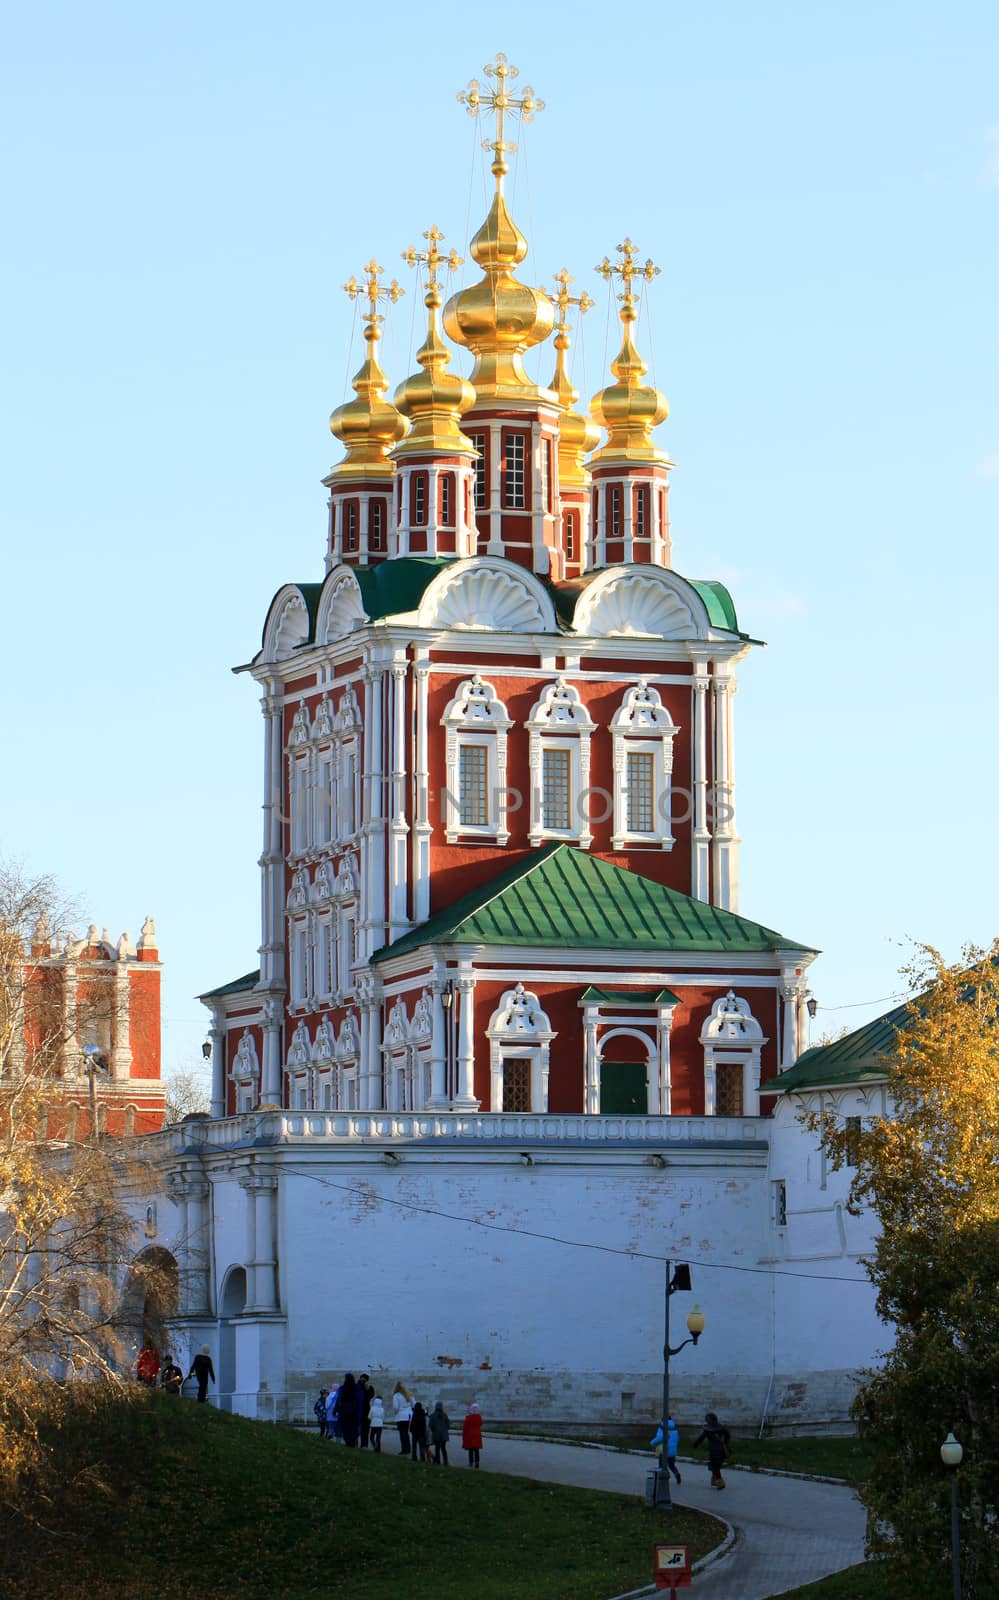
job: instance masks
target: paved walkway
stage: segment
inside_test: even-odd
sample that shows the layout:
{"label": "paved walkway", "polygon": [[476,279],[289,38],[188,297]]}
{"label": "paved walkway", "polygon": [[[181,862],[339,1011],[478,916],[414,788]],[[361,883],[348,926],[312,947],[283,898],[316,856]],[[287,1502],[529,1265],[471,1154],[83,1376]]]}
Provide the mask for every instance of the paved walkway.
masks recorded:
{"label": "paved walkway", "polygon": [[[734,1470],[727,1471],[725,1491],[711,1490],[706,1466],[681,1464],[682,1487],[673,1486],[676,1503],[724,1517],[736,1528],[737,1539],[730,1554],[693,1579],[692,1600],[766,1600],[864,1559],[865,1513],[851,1488]],[[481,1468],[560,1483],[643,1495],[651,1458],[514,1438],[498,1438],[486,1435]],[[456,1464],[465,1460],[464,1453],[455,1448],[452,1458]]]}

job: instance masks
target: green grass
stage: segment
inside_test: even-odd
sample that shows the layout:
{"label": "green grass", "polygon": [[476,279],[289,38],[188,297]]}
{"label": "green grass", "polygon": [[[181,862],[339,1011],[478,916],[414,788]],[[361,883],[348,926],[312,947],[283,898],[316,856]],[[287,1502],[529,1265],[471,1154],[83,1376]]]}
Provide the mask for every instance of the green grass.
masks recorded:
{"label": "green grass", "polygon": [[[872,1460],[872,1445],[855,1437],[814,1436],[754,1439],[733,1438],[731,1466],[761,1467],[840,1478],[856,1486],[865,1477]],[[591,1435],[591,1441],[622,1449],[647,1449],[652,1430],[640,1437],[617,1435]],[[680,1455],[692,1457],[696,1461],[706,1461],[706,1449],[690,1450],[697,1432],[691,1429],[681,1436]],[[575,1441],[566,1438],[566,1442],[580,1442],[578,1435]]]}
{"label": "green grass", "polygon": [[[465,1600],[473,1592],[477,1600],[597,1600],[650,1582],[653,1545],[662,1522],[635,1497],[564,1487],[464,1469],[426,1467],[388,1450],[379,1455],[321,1443],[319,1437],[256,1423],[157,1395],[141,1396],[90,1420],[90,1437],[66,1435],[66,1470],[94,1460],[106,1489],[67,1499],[62,1522],[49,1533],[4,1527],[6,1555],[0,1555],[0,1591],[10,1600],[191,1600],[300,1600],[318,1596],[368,1600]],[[696,1560],[724,1536],[720,1523],[699,1513],[674,1511],[669,1535],[690,1544]]]}

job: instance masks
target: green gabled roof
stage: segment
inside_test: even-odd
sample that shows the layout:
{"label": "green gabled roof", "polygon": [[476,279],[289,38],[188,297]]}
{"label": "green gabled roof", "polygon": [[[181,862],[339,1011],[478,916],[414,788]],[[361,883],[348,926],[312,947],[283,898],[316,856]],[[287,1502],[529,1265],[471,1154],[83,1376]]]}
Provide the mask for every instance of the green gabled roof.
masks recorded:
{"label": "green gabled roof", "polygon": [[[748,638],[739,628],[734,602],[727,588],[718,580],[691,580],[670,569],[670,575],[695,591],[705,606],[711,625]],[[558,619],[566,629],[572,628],[575,610],[580,599],[592,582],[606,572],[608,568],[594,568],[577,578],[554,583],[546,580],[553,599]],[[641,565],[635,565],[636,572],[643,570]]]}
{"label": "green gabled roof", "polygon": [[531,854],[371,957],[376,963],[430,944],[465,944],[537,946],[660,952],[720,952],[744,954],[777,950],[811,950],[739,915],[713,907],[565,844],[553,844]]}
{"label": "green gabled roof", "polygon": [[633,1006],[674,1005],[679,1004],[678,997],[668,989],[655,990],[651,989],[610,990],[590,985],[580,997],[582,1003],[605,1004],[621,1006],[629,1004]]}
{"label": "green gabled roof", "polygon": [[411,612],[417,609],[429,584],[447,567],[454,564],[456,557],[401,557],[377,563],[373,566],[352,568],[360,588],[366,612],[372,621],[387,617]]}
{"label": "green gabled roof", "polygon": [[911,1018],[910,1003],[906,1002],[832,1043],[812,1047],[800,1056],[794,1066],[761,1086],[761,1092],[776,1093],[853,1083],[886,1077],[889,1070],[887,1058],[893,1050],[897,1033]]}
{"label": "green gabled roof", "polygon": [[228,995],[246,991],[252,991],[260,981],[260,972],[259,968],[237,979],[233,980],[214,989],[203,993],[197,997],[203,1000],[222,997]]}

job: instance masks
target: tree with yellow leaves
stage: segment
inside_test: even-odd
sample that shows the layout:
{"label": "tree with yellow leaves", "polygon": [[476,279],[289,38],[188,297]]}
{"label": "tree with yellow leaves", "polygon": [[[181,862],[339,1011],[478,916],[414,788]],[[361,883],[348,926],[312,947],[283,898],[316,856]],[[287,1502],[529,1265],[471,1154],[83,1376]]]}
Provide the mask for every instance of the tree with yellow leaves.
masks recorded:
{"label": "tree with yellow leaves", "polygon": [[895,1342],[882,1368],[868,1377],[854,1404],[859,1433],[879,1443],[877,1463],[862,1492],[869,1514],[870,1554],[892,1556],[906,1594],[945,1584],[950,1553],[949,1486],[940,1455],[941,1442],[952,1430],[965,1449],[958,1478],[964,1600],[999,1595],[999,940],[988,950],[969,948],[957,965],[949,965],[930,947],[920,946],[906,974],[913,994],[886,1065],[891,1095],[892,1115],[866,1119],[858,1131],[822,1113],[808,1118],[836,1166],[852,1165],[851,1211],[872,1210],[881,1230],[866,1267],[877,1290],[878,1314],[895,1328]]}

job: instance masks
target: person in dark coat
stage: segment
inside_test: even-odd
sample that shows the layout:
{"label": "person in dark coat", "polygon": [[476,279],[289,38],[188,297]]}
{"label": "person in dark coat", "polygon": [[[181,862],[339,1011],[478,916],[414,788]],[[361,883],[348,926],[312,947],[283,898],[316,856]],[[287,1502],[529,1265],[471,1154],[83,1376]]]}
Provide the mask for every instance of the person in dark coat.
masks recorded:
{"label": "person in dark coat", "polygon": [[327,1431],[327,1414],[326,1409],[329,1390],[325,1387],[321,1387],[318,1398],[314,1405],[313,1410],[316,1417],[319,1429],[320,1438],[325,1440]]}
{"label": "person in dark coat", "polygon": [[426,1409],[419,1400],[414,1400],[410,1425],[411,1457],[413,1461],[420,1460],[427,1463],[428,1419]]}
{"label": "person in dark coat", "polygon": [[466,1450],[468,1454],[469,1466],[477,1469],[480,1465],[480,1454],[482,1447],[482,1421],[479,1406],[474,1402],[469,1405],[469,1410],[464,1420],[462,1430],[462,1448]]}
{"label": "person in dark coat", "polygon": [[709,1411],[705,1417],[705,1424],[700,1435],[694,1443],[695,1450],[702,1442],[707,1442],[708,1452],[708,1461],[711,1474],[711,1487],[721,1490],[726,1488],[721,1469],[729,1453],[730,1439],[729,1430],[720,1424],[717,1415]]}
{"label": "person in dark coat", "polygon": [[352,1448],[357,1446],[361,1422],[362,1404],[359,1386],[353,1374],[348,1371],[340,1388],[336,1404],[336,1414],[344,1444]]}
{"label": "person in dark coat", "polygon": [[173,1360],[172,1355],[168,1352],[166,1356],[160,1379],[161,1387],[168,1393],[175,1396],[180,1396],[183,1380],[182,1370]]}
{"label": "person in dark coat", "polygon": [[188,1374],[188,1378],[195,1377],[198,1387],[196,1400],[200,1403],[205,1403],[207,1395],[207,1385],[210,1380],[213,1384],[216,1380],[208,1346],[204,1346],[199,1354],[195,1356]]}
{"label": "person in dark coat", "polygon": [[428,1424],[430,1441],[433,1447],[433,1464],[441,1464],[448,1465],[447,1446],[450,1428],[450,1420],[440,1400],[435,1405]]}
{"label": "person in dark coat", "polygon": [[368,1448],[371,1424],[370,1420],[371,1406],[375,1391],[368,1374],[362,1373],[357,1381],[362,1405],[360,1427],[360,1448]]}

